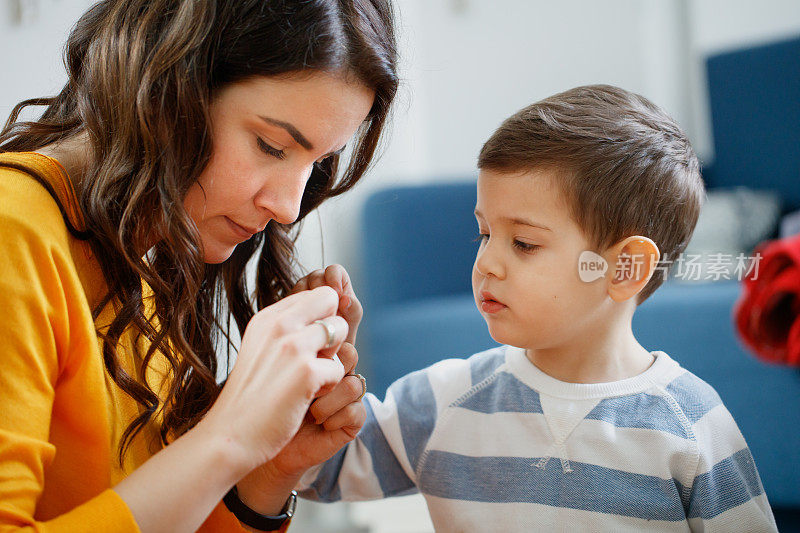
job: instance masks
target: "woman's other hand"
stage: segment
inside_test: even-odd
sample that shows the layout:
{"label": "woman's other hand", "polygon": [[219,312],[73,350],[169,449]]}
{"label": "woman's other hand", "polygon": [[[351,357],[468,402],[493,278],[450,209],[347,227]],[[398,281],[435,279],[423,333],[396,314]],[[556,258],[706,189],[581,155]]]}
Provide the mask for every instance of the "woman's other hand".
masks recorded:
{"label": "woman's other hand", "polygon": [[339,296],[339,302],[338,315],[347,320],[349,331],[345,341],[351,344],[355,344],[357,330],[363,315],[363,308],[352,287],[350,277],[342,265],[334,264],[322,269],[316,270],[299,280],[290,292],[293,294],[323,286],[327,286],[333,288]]}
{"label": "woman's other hand", "polygon": [[327,460],[350,441],[354,439],[364,423],[366,416],[366,411],[361,399],[363,389],[361,380],[356,374],[351,374],[357,363],[358,355],[354,346],[345,342],[340,348],[339,356],[346,371],[345,377],[328,393],[313,402],[299,431],[286,447],[271,461],[271,467],[286,476],[302,474],[309,468]]}

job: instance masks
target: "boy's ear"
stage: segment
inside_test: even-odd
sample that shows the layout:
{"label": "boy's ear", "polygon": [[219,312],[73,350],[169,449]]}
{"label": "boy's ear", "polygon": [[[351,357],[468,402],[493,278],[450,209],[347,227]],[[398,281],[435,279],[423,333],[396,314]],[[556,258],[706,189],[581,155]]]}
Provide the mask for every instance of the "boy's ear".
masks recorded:
{"label": "boy's ear", "polygon": [[609,274],[607,278],[607,292],[614,301],[621,302],[636,296],[647,285],[653,274],[660,257],[659,247],[649,238],[637,234],[626,238],[611,246],[604,255],[609,265]]}

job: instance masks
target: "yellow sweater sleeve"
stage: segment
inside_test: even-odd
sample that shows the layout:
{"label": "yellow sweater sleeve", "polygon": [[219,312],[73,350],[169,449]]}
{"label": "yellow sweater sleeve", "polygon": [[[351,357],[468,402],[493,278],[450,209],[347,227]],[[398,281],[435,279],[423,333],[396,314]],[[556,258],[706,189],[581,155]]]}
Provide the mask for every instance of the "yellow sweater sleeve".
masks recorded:
{"label": "yellow sweater sleeve", "polygon": [[[110,488],[73,509],[45,522],[35,520],[37,502],[43,490],[46,469],[58,452],[48,440],[55,394],[62,373],[71,372],[79,361],[69,361],[71,337],[70,323],[73,304],[69,290],[76,290],[76,276],[71,258],[66,230],[57,207],[44,189],[19,173],[3,172],[0,202],[0,355],[0,531],[93,532],[135,532],[139,530],[125,502]],[[24,179],[30,193],[21,198],[13,195],[20,187],[9,187],[9,181]]]}

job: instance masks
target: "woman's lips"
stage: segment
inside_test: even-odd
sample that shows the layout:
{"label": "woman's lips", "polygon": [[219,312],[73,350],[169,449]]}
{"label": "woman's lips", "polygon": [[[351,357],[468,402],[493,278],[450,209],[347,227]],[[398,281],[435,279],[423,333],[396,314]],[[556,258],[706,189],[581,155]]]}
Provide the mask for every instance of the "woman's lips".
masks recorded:
{"label": "woman's lips", "polygon": [[487,291],[483,291],[480,293],[481,303],[480,307],[482,311],[490,314],[494,314],[499,312],[508,307],[494,298],[492,294]]}
{"label": "woman's lips", "polygon": [[224,217],[228,223],[232,231],[238,236],[245,239],[249,239],[253,236],[255,232],[251,232],[246,228],[236,223],[229,218],[228,217]]}

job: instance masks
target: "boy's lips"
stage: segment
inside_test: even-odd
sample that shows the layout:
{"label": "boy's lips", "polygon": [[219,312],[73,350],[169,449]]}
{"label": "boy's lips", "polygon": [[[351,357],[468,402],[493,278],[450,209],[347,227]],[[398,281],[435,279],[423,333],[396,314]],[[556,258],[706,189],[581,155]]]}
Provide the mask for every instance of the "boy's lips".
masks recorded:
{"label": "boy's lips", "polygon": [[502,310],[507,308],[507,306],[501,302],[498,301],[490,292],[486,291],[480,291],[480,306],[481,310],[487,313],[492,314],[500,312]]}

